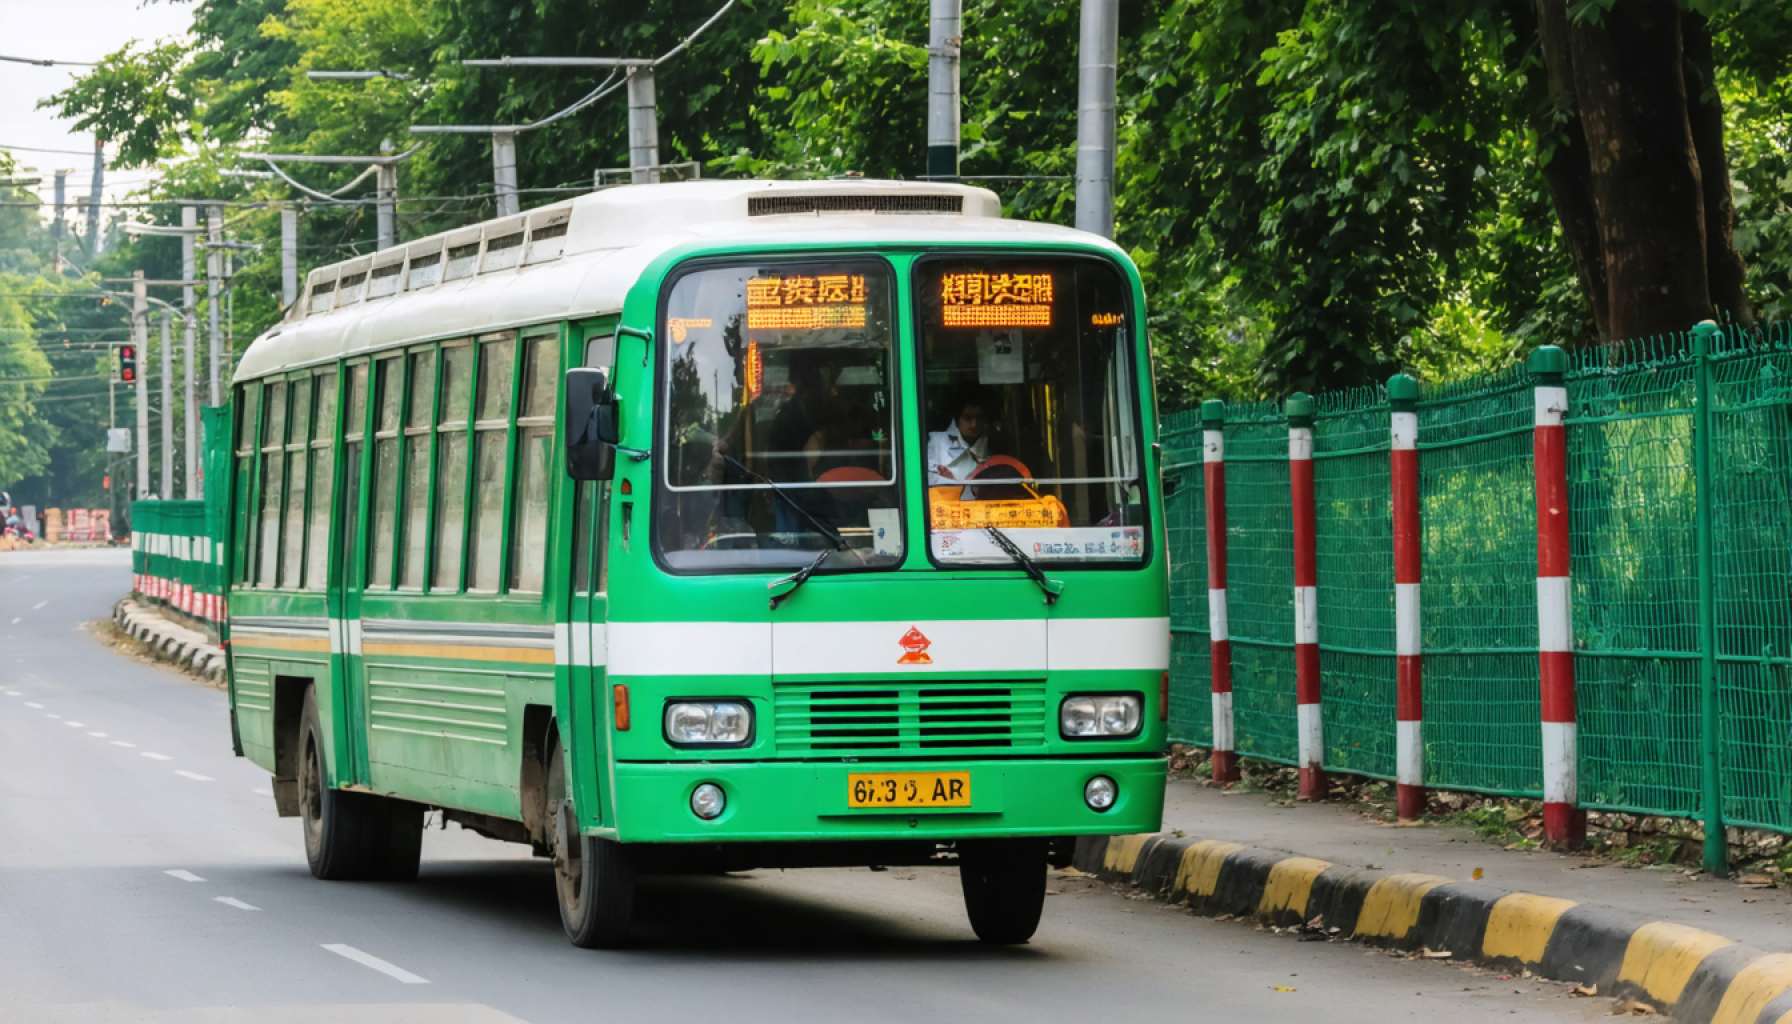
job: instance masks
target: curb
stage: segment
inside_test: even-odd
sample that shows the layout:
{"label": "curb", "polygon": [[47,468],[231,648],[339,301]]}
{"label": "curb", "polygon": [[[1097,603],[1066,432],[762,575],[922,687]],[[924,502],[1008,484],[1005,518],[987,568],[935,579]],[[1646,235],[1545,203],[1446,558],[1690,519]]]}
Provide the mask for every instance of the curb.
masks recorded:
{"label": "curb", "polygon": [[215,686],[223,686],[225,663],[223,649],[201,632],[168,619],[154,609],[127,597],[114,604],[113,619],[117,626],[140,645],[145,653],[170,664]]}
{"label": "curb", "polygon": [[1386,874],[1234,843],[1155,834],[1078,839],[1074,863],[1078,869],[1109,881],[1128,882],[1162,901],[1186,906],[1204,916],[1230,915],[1285,926],[1311,923],[1352,941],[1393,948],[1447,950],[1455,960],[1527,970],[1548,979],[1594,986],[1599,994],[1637,999],[1684,1021],[1714,1024],[1792,1024],[1792,953],[1768,953],[1707,931],[1600,906],[1424,874]]}

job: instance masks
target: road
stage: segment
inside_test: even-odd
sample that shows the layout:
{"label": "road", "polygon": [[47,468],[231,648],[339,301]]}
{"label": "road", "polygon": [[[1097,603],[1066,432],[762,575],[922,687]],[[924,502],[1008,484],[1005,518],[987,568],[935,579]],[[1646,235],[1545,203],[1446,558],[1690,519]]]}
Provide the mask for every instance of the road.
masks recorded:
{"label": "road", "polygon": [[567,945],[559,927],[548,866],[522,850],[451,828],[426,834],[421,878],[414,884],[320,884],[307,874],[297,820],[276,818],[264,773],[230,754],[224,694],[103,642],[110,605],[129,585],[126,551],[0,553],[0,1021],[539,1021],[1099,1020],[1123,1011],[1131,1019],[1366,1022],[1592,1020],[1610,1011],[1606,1000],[1571,999],[1562,988],[1216,922],[1117,893],[1087,878],[1056,877],[1040,934],[1022,949],[983,949],[972,940],[951,870],[827,870],[649,881],[642,894],[636,949],[591,953]]}

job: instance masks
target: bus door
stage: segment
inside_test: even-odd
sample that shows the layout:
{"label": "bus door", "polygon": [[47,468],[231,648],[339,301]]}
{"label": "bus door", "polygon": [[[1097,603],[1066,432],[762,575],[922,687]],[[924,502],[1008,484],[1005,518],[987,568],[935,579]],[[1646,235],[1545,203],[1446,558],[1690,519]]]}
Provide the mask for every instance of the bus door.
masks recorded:
{"label": "bus door", "polygon": [[[607,759],[607,725],[610,706],[606,683],[607,556],[608,510],[611,482],[567,481],[573,490],[572,527],[570,531],[568,645],[568,689],[559,703],[562,718],[560,728],[573,788],[573,805],[586,820],[598,820],[604,801],[600,799],[599,778]],[[610,320],[600,324],[577,325],[571,329],[570,365],[613,369],[615,343]]]}
{"label": "bus door", "polygon": [[369,396],[369,368],[366,360],[348,365],[340,400],[344,417],[341,469],[342,483],[335,491],[334,507],[336,564],[332,573],[329,600],[332,618],[332,648],[337,651],[333,708],[338,712],[334,732],[337,739],[336,775],[339,783],[367,782],[370,778],[364,731],[364,671],[361,653],[361,605],[365,559],[364,541],[359,526],[365,514],[365,435]]}

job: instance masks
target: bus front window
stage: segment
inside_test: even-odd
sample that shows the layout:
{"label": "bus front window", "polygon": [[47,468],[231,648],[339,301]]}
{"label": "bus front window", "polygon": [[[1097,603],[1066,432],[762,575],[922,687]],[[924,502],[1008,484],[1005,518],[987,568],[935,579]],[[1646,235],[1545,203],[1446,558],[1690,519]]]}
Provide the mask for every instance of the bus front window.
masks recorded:
{"label": "bus front window", "polygon": [[661,326],[663,413],[654,541],[662,561],[673,571],[780,570],[805,566],[832,547],[822,569],[831,571],[892,566],[903,555],[895,414],[892,277],[886,263],[865,260],[762,261],[704,265],[674,279]]}
{"label": "bus front window", "polygon": [[1039,563],[1140,563],[1145,543],[1138,398],[1129,296],[1124,278],[1108,262],[1090,257],[932,258],[916,264],[915,285],[923,380],[922,399],[930,553],[941,564],[1012,565],[991,527]]}

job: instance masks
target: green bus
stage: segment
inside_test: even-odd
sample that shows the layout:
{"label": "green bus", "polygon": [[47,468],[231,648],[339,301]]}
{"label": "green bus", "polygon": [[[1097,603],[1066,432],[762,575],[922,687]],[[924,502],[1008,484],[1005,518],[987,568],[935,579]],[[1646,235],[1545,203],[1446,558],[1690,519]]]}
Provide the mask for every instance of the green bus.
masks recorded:
{"label": "green bus", "polygon": [[226,650],[236,751],[271,772],[277,812],[302,819],[309,869],[320,879],[414,878],[425,812],[551,858],[565,932],[580,947],[625,943],[638,874],[766,867],[957,864],[972,928],[984,942],[1023,943],[1038,927],[1048,864],[1067,864],[1076,837],[1156,830],[1163,803],[1168,652],[1167,563],[1143,295],[1136,267],[1106,238],[1002,217],[993,192],[957,184],[716,181],[612,188],[313,270],[292,309],[244,352],[234,380]]}

